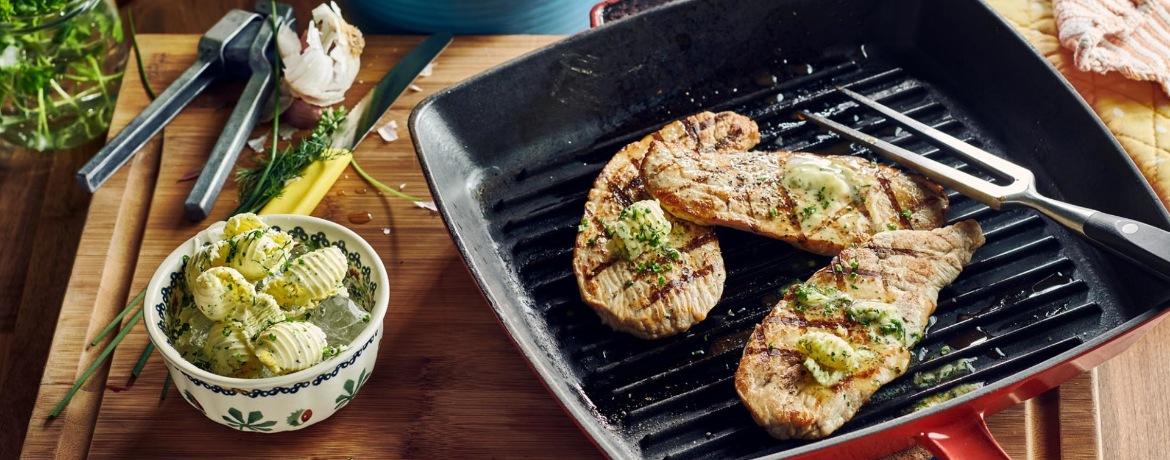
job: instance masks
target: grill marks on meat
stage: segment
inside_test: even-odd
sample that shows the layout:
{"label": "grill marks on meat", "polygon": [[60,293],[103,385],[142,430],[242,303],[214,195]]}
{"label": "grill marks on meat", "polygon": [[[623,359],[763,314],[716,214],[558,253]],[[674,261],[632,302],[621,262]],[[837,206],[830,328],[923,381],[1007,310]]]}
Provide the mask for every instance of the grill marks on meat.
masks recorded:
{"label": "grill marks on meat", "polygon": [[[573,266],[582,299],[592,307],[607,325],[645,339],[665,337],[683,331],[702,320],[722,295],[725,272],[714,229],[668,216],[673,228],[666,246],[678,250],[681,255],[676,261],[657,251],[645,252],[633,261],[622,258],[614,240],[605,231],[603,222],[616,222],[621,211],[631,203],[652,198],[646,191],[639,169],[652,142],[664,142],[700,155],[710,155],[723,150],[747,150],[759,143],[758,127],[750,119],[730,112],[716,113],[704,112],[670,124],[619,151],[603,169],[594,184],[585,207],[584,220],[590,224],[576,235]],[[672,267],[659,273],[636,269],[637,264],[652,263]]]}
{"label": "grill marks on meat", "polygon": [[[736,391],[756,421],[778,439],[817,439],[827,436],[853,417],[878,388],[903,374],[910,362],[910,352],[904,341],[882,333],[874,323],[863,324],[846,314],[847,306],[821,308],[799,303],[798,290],[795,286],[754,331],[745,348],[735,379]],[[859,248],[845,249],[834,258],[830,266],[815,273],[803,286],[836,286],[856,306],[864,302],[879,302],[895,308],[904,325],[904,336],[912,343],[923,334],[929,318],[935,309],[939,290],[951,283],[984,240],[980,227],[971,219],[949,227],[928,231],[895,231],[879,233]],[[873,353],[847,376],[829,387],[821,385],[804,366],[806,355],[798,341],[808,331],[832,334],[847,341],[858,353]]]}
{"label": "grill marks on meat", "polygon": [[698,224],[726,226],[784,240],[803,250],[823,255],[833,255],[854,244],[861,244],[873,234],[893,229],[932,229],[944,224],[948,200],[942,188],[921,175],[907,173],[885,166],[873,165],[861,158],[845,156],[824,156],[798,152],[730,152],[720,155],[705,155],[665,142],[652,142],[641,169],[646,189],[670,214]]}

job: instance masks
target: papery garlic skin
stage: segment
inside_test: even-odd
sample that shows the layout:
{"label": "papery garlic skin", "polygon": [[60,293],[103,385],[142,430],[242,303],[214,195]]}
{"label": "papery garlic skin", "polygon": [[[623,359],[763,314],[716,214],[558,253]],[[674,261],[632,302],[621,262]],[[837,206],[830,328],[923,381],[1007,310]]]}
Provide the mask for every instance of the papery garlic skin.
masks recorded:
{"label": "papery garlic skin", "polygon": [[302,42],[286,24],[280,27],[277,38],[278,47],[284,64],[285,80],[288,84],[291,94],[317,106],[329,106],[343,101],[345,92],[351,87],[360,67],[360,56],[365,44],[361,32],[342,18],[341,11],[335,2],[319,5],[312,12],[313,18],[304,34]]}
{"label": "papery garlic skin", "polygon": [[327,341],[325,332],[314,324],[306,322],[284,322],[272,326],[260,332],[253,344],[258,360],[274,373],[279,375],[306,369],[322,361]]}
{"label": "papery garlic skin", "polygon": [[227,267],[214,267],[207,270],[198,276],[194,284],[190,287],[195,303],[205,316],[214,321],[221,321],[235,314],[238,308],[251,302],[255,294],[254,286],[247,281],[237,270]]}

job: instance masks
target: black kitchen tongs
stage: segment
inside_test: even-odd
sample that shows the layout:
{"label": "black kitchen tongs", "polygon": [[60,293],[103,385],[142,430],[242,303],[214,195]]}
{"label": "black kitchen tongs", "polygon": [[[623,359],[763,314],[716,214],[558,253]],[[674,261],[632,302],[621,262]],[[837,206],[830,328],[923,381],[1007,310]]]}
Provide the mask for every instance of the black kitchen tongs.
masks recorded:
{"label": "black kitchen tongs", "polygon": [[[251,76],[187,203],[188,217],[204,219],[227,177],[271,92],[274,79],[271,58],[275,33],[269,25],[272,3],[267,0],[257,2],[256,13],[232,9],[199,40],[198,59],[152,103],[99,151],[97,155],[79,170],[76,177],[80,186],[91,193],[97,190],[148,141],[176,116],[180,111],[213,82],[224,77]],[[293,10],[288,4],[276,3],[277,20],[295,28]]]}
{"label": "black kitchen tongs", "polygon": [[1020,207],[1033,208],[1111,251],[1140,265],[1163,278],[1170,279],[1170,232],[1146,224],[1046,197],[1038,193],[1033,173],[1028,169],[987,152],[902,114],[865,96],[845,88],[837,88],[844,94],[863,106],[867,107],[900,124],[913,133],[928,138],[938,146],[1011,182],[1005,186],[994,184],[834,121],[826,117],[805,111],[801,112],[802,116],[872,150],[945,186],[998,210]]}

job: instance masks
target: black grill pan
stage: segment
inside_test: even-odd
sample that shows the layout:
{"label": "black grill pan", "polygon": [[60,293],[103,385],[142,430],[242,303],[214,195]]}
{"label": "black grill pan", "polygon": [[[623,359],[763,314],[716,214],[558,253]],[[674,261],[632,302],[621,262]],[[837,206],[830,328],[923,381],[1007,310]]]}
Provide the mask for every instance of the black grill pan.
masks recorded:
{"label": "black grill pan", "polygon": [[[736,397],[732,380],[747,335],[775,304],[784,285],[804,279],[828,261],[775,241],[728,229],[718,229],[728,274],[723,299],[706,320],[682,335],[646,342],[607,329],[580,299],[571,268],[573,240],[589,187],[616,150],[671,121],[702,110],[733,110],[757,120],[762,134],[761,150],[796,150],[877,157],[791,116],[808,109],[957,166],[958,162],[874,115],[851,108],[835,90],[840,85],[861,90],[892,107],[1035,171],[1043,194],[1170,229],[1170,217],[1115,140],[1065,81],[1007,24],[979,0],[691,0],[673,4],[570,37],[431,96],[414,110],[409,126],[433,196],[470,271],[510,336],[547,386],[606,455],[615,458],[787,458],[826,453],[835,458],[870,457],[908,446],[915,438],[931,446],[930,433],[1005,407],[1060,383],[1118,352],[1167,307],[1170,286],[1090,245],[1031,210],[998,212],[951,192],[950,222],[973,217],[984,227],[988,241],[957,281],[941,293],[936,319],[906,376],[883,388],[855,419],[826,439],[815,442],[774,440],[755,425]],[[974,358],[973,373],[935,385],[916,387],[909,376],[961,359]],[[903,415],[920,398],[972,381],[986,384],[982,389],[927,410]]]}

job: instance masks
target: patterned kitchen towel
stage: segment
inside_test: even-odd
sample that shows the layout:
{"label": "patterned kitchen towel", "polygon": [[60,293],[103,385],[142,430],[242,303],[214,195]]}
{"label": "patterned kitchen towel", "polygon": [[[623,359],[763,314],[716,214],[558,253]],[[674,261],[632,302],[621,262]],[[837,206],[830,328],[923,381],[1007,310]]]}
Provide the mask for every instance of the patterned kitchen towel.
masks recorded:
{"label": "patterned kitchen towel", "polygon": [[1080,70],[1101,73],[1116,71],[1131,79],[1153,81],[1161,84],[1163,90],[1170,94],[1170,0],[1053,0],[1053,11],[1059,32],[1059,39],[1063,46],[1073,51],[1076,65]]}

